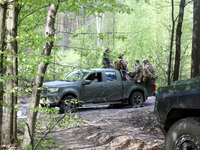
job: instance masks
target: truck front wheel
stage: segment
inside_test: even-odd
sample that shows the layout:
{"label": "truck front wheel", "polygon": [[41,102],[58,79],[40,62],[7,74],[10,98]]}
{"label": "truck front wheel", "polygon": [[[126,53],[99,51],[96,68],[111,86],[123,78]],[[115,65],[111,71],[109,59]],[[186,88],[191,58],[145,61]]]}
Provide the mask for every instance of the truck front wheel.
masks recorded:
{"label": "truck front wheel", "polygon": [[144,100],[143,94],[139,92],[135,92],[131,94],[129,101],[129,105],[136,107],[139,107],[143,104]]}
{"label": "truck front wheel", "polygon": [[72,112],[76,109],[77,105],[76,98],[70,95],[66,96],[64,96],[60,102],[60,113],[68,112]]}
{"label": "truck front wheel", "polygon": [[169,130],[166,136],[165,141],[165,150],[199,150],[200,148],[200,123],[198,119],[194,118],[185,118],[183,119],[182,119],[173,124],[171,128]]}

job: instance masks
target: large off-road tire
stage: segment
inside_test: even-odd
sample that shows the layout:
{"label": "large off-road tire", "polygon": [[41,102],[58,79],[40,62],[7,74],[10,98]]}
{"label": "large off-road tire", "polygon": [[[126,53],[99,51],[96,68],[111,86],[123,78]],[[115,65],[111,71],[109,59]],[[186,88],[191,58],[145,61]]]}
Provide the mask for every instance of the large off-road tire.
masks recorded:
{"label": "large off-road tire", "polygon": [[61,101],[60,104],[60,113],[70,112],[74,112],[77,106],[77,103],[74,102],[74,98],[75,100],[76,98],[70,95],[66,95],[68,96],[64,96]]}
{"label": "large off-road tire", "polygon": [[140,107],[144,102],[144,97],[142,93],[140,92],[136,92],[132,93],[129,99],[129,105],[136,107]]}
{"label": "large off-road tire", "polygon": [[186,118],[182,119],[173,124],[171,128],[169,130],[166,136],[165,141],[165,150],[200,150],[200,124],[199,119],[195,118]]}

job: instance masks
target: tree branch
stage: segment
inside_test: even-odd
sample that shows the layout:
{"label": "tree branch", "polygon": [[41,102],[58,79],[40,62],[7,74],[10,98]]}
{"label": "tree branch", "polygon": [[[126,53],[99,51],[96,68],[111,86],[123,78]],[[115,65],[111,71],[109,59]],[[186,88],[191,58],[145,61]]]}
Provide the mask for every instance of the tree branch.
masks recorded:
{"label": "tree branch", "polygon": [[186,3],[184,7],[188,5],[188,4],[193,2],[195,0],[193,0],[189,1],[188,3]]}
{"label": "tree branch", "polygon": [[[160,67],[163,71],[163,72],[167,74],[167,70],[166,72],[165,70],[160,64],[155,61],[156,65]],[[153,57],[150,56],[150,58],[154,59],[153,58]]]}
{"label": "tree branch", "polygon": [[41,9],[49,6],[50,5],[45,5],[33,11],[28,14],[18,22],[18,27],[19,25],[23,20],[37,11]]}
{"label": "tree branch", "polygon": [[33,136],[31,135],[30,128],[27,122],[26,124],[28,128],[28,132],[31,140],[31,144],[32,150],[33,150],[34,145],[33,140]]}
{"label": "tree branch", "polygon": [[[67,117],[65,116],[69,114],[70,113],[66,113],[55,123],[49,130],[38,142],[34,148],[34,150],[38,147],[39,143],[41,143],[41,142],[48,134],[49,133],[50,133],[53,128],[65,117]],[[69,126],[69,121],[68,124]]]}

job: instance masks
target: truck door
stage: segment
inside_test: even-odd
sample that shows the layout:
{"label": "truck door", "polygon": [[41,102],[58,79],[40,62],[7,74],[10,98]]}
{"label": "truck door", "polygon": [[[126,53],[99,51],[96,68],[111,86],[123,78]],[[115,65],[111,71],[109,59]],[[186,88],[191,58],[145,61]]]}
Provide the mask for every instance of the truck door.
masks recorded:
{"label": "truck door", "polygon": [[81,100],[88,103],[93,102],[99,102],[102,97],[102,93],[104,92],[104,88],[105,82],[102,81],[102,74],[101,72],[97,72],[95,73],[91,73],[86,79],[86,80],[90,80],[91,82],[91,84],[86,85],[82,85],[81,92]]}
{"label": "truck door", "polygon": [[105,75],[106,79],[105,84],[104,93],[102,93],[103,99],[105,101],[112,101],[121,100],[122,94],[122,82],[121,77],[120,75],[115,72],[117,71],[105,71]]}

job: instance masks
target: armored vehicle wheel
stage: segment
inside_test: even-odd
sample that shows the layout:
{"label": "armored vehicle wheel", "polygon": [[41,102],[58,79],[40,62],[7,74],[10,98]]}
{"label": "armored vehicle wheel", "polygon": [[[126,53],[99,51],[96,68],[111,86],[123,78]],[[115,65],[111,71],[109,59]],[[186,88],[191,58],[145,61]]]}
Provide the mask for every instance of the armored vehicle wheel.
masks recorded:
{"label": "armored vehicle wheel", "polygon": [[70,95],[66,96],[64,96],[61,101],[60,104],[60,113],[68,112],[72,112],[76,109],[77,105],[75,101],[73,100],[76,99],[76,98]]}
{"label": "armored vehicle wheel", "polygon": [[144,100],[143,94],[139,92],[135,92],[131,94],[129,101],[129,105],[136,107],[139,107],[143,104]]}
{"label": "armored vehicle wheel", "polygon": [[169,130],[166,136],[165,141],[165,150],[199,150],[200,148],[200,123],[197,119],[193,118],[185,118],[178,121],[174,124],[172,126]]}

